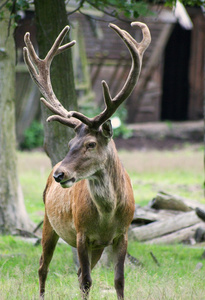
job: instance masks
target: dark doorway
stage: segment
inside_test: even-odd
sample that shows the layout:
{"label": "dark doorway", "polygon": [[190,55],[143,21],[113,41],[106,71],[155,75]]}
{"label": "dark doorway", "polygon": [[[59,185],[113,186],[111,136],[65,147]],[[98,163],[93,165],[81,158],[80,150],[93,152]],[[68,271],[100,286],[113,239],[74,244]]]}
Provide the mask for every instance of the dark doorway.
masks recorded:
{"label": "dark doorway", "polygon": [[183,121],[187,119],[188,110],[189,94],[189,62],[190,54],[191,34],[191,30],[186,30],[182,28],[179,24],[176,24],[165,49],[164,67],[163,84],[163,88],[161,110],[161,120]]}

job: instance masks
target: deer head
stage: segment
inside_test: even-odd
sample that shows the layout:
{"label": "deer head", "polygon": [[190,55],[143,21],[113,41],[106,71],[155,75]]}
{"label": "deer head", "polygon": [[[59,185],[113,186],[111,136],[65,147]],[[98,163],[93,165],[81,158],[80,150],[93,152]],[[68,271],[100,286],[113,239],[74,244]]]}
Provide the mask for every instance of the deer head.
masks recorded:
{"label": "deer head", "polygon": [[53,91],[50,78],[50,66],[53,58],[74,45],[76,41],[60,46],[70,26],[66,26],[59,35],[48,53],[44,59],[40,59],[37,55],[31,42],[29,33],[25,33],[25,42],[26,46],[23,50],[25,62],[27,65],[32,78],[38,86],[40,91],[45,98],[40,99],[54,114],[47,119],[48,122],[57,121],[72,128],[76,131],[76,136],[69,144],[70,149],[67,155],[55,171],[54,176],[55,180],[61,183],[62,187],[71,187],[75,182],[85,178],[90,178],[95,177],[97,172],[101,169],[103,164],[107,161],[109,149],[113,143],[109,143],[112,136],[112,128],[110,118],[121,104],[127,99],[132,92],[138,80],[141,69],[143,55],[151,41],[150,33],[148,28],[144,23],[138,22],[133,22],[130,26],[139,26],[143,34],[143,40],[139,43],[127,32],[121,29],[115,24],[108,25],[115,31],[123,41],[130,52],[132,60],[131,68],[125,84],[116,96],[112,97],[110,93],[109,88],[106,82],[102,80],[102,86],[105,105],[105,109],[98,115],[92,118],[89,118],[77,111],[67,111],[60,103]]}

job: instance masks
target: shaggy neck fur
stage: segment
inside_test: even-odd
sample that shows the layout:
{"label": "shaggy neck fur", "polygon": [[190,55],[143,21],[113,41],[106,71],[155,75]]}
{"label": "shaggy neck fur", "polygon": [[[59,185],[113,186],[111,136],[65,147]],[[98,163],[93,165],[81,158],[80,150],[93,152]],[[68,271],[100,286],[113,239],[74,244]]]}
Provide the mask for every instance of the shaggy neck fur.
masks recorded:
{"label": "shaggy neck fur", "polygon": [[120,161],[113,141],[110,141],[108,148],[108,152],[107,159],[102,169],[96,172],[96,173],[92,178],[88,180],[88,184],[92,198],[97,207],[100,212],[105,213],[110,213],[116,209],[118,204],[118,201],[122,200],[123,191],[125,186],[124,169]]}

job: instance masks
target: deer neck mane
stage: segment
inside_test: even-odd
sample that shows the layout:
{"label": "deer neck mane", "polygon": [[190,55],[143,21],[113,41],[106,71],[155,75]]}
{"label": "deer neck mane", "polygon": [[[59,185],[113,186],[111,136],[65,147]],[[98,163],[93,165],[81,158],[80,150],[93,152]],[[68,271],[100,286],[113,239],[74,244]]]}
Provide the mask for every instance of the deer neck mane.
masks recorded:
{"label": "deer neck mane", "polygon": [[104,164],[103,168],[96,172],[96,173],[92,178],[88,179],[88,186],[93,202],[96,204],[97,208],[103,212],[110,212],[114,210],[117,206],[119,201],[123,194],[125,182],[125,178],[124,169],[121,163],[113,140],[111,140],[108,151],[107,159]]}

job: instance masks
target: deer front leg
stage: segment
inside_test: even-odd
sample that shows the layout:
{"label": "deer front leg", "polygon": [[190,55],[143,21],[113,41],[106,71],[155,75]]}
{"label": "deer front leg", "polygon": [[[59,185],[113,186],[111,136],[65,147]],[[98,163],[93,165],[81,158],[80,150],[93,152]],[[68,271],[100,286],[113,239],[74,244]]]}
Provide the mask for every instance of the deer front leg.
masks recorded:
{"label": "deer front leg", "polygon": [[80,288],[82,292],[82,297],[84,300],[88,300],[90,288],[92,284],[91,274],[91,270],[90,255],[87,243],[86,242],[86,238],[84,234],[78,233],[77,236],[77,247],[79,260],[80,264],[80,268],[78,272],[78,277],[80,285]]}
{"label": "deer front leg", "polygon": [[39,277],[40,299],[44,299],[45,289],[45,284],[47,276],[48,270],[49,265],[53,255],[57,242],[59,238],[51,226],[49,221],[46,215],[45,215],[43,228],[42,239],[42,254],[40,260]]}
{"label": "deer front leg", "polygon": [[115,274],[114,281],[116,291],[118,299],[119,300],[125,299],[124,298],[124,265],[127,249],[127,235],[123,235],[115,241],[114,242],[113,246],[114,264],[114,270]]}

